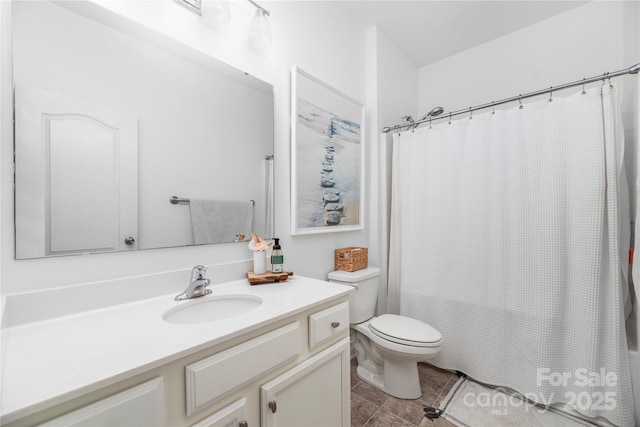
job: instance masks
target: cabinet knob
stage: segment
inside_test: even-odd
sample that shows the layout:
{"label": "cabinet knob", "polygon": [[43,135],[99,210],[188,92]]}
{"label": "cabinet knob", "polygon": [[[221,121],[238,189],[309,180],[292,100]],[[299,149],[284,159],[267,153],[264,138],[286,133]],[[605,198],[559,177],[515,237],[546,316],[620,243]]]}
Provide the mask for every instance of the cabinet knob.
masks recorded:
{"label": "cabinet knob", "polygon": [[130,236],[124,239],[124,243],[127,245],[133,245],[135,242],[135,238]]}
{"label": "cabinet knob", "polygon": [[238,427],[248,427],[248,422],[245,420],[238,422]]}
{"label": "cabinet knob", "polygon": [[336,328],[340,326],[340,322],[335,321],[331,323],[331,326],[334,328]]}
{"label": "cabinet knob", "polygon": [[276,401],[269,401],[268,404],[268,406],[272,412],[272,413],[276,413],[277,407]]}

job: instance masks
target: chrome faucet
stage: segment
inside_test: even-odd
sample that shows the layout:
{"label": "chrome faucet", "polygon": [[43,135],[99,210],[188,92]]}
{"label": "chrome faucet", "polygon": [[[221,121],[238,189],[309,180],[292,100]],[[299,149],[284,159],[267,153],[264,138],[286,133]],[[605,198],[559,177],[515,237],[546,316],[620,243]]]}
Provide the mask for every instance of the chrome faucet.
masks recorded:
{"label": "chrome faucet", "polygon": [[210,280],[204,277],[207,269],[206,266],[198,265],[192,268],[190,283],[186,290],[180,294],[175,297],[176,302],[177,301],[199,297],[210,294],[213,292],[205,288],[210,284]]}

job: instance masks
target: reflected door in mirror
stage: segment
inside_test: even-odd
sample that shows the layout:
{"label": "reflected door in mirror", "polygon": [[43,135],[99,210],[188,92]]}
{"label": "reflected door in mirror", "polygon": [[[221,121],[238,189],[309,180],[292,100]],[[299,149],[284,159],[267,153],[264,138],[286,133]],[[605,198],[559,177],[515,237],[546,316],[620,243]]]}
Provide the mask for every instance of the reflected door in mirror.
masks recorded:
{"label": "reflected door in mirror", "polygon": [[124,240],[137,237],[137,128],[136,117],[106,106],[95,104],[53,91],[22,84],[16,84],[16,140],[21,142],[16,145],[16,211],[20,213],[16,218],[16,258],[29,258],[54,255],[101,252],[135,249],[135,243],[127,244]]}

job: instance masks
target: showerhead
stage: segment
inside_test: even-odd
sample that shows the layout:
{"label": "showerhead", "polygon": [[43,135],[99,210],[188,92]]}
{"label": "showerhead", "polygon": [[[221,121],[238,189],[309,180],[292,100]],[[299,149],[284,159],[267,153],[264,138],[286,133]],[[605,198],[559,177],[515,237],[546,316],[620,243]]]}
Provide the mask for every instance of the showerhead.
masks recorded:
{"label": "showerhead", "polygon": [[435,117],[441,115],[444,111],[442,107],[438,106],[439,107],[434,107],[428,114],[428,116],[433,117]]}
{"label": "showerhead", "polygon": [[[430,117],[435,117],[440,115],[444,112],[443,108],[438,106],[433,108],[430,112],[424,115],[418,120],[413,119],[411,115],[403,116],[402,119],[409,124],[402,125],[398,125],[394,128],[407,127],[408,125],[408,131],[416,128],[425,120]],[[386,127],[382,129],[385,134],[391,131],[391,127]]]}
{"label": "showerhead", "polygon": [[438,116],[444,112],[442,111],[444,111],[442,107],[434,107],[430,112],[422,116],[418,121],[422,121],[425,120],[430,117],[434,117]]}

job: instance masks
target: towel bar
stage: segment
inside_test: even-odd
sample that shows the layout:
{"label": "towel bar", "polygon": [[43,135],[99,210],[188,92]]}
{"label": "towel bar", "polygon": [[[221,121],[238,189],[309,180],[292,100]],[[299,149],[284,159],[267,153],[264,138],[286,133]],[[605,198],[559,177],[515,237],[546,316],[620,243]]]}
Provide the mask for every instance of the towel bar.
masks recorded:
{"label": "towel bar", "polygon": [[[176,196],[172,196],[169,200],[171,204],[175,204],[173,205],[180,204],[188,204],[190,203],[190,199],[186,198],[180,198]],[[255,206],[255,201],[252,199],[248,200]]]}

